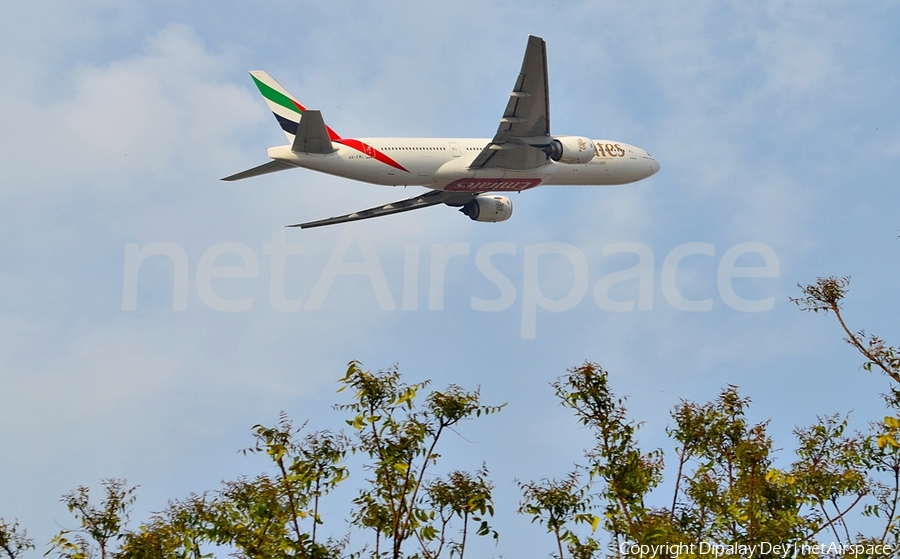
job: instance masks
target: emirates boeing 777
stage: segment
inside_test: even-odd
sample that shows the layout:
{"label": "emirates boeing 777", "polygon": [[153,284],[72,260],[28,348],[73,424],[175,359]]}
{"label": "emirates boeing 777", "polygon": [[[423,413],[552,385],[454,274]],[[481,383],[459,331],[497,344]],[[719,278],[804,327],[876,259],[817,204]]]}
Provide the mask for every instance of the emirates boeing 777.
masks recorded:
{"label": "emirates boeing 777", "polygon": [[583,136],[554,136],[550,132],[546,45],[543,39],[529,35],[523,64],[494,139],[460,138],[344,138],[325,124],[320,111],[307,109],[264,71],[251,71],[251,76],[287,137],[288,144],[267,149],[270,162],[222,179],[232,181],[298,167],[374,184],[390,186],[422,186],[432,190],[407,199],[331,218],[295,224],[287,227],[308,228],[360,220],[441,204],[456,207],[474,221],[495,222],[508,220],[512,213],[512,201],[499,193],[519,192],[543,185],[622,185],[645,179],[659,171],[659,164],[643,149],[615,140],[593,140]]}

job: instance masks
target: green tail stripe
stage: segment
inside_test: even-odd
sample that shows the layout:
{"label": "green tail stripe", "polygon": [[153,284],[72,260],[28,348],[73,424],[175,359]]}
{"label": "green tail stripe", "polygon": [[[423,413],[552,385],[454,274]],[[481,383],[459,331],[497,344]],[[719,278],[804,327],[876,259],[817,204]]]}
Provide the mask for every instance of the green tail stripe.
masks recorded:
{"label": "green tail stripe", "polygon": [[257,79],[255,76],[251,76],[253,79],[262,95],[268,100],[290,110],[299,114],[302,114],[295,103],[287,96],[275,90],[266,84]]}

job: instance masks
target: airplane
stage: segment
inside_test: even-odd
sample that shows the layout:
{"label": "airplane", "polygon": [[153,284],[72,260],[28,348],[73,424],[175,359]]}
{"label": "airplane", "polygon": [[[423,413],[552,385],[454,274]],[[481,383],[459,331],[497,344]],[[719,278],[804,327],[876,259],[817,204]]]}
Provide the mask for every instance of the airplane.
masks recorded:
{"label": "airplane", "polygon": [[340,136],[324,122],[321,111],[306,108],[264,71],[250,71],[252,78],[288,139],[288,145],[267,148],[270,162],[221,179],[233,181],[299,167],[364,182],[388,186],[422,186],[432,190],[407,199],[339,216],[284,226],[310,228],[373,218],[443,204],[457,208],[472,220],[482,222],[502,222],[512,217],[511,198],[498,193],[520,192],[543,185],[591,185],[606,186],[628,184],[650,177],[659,170],[659,164],[642,148],[612,140],[594,140],[581,136],[554,136],[550,131],[546,42],[539,37],[529,36],[522,66],[496,133],[492,139],[462,138],[349,138]]}

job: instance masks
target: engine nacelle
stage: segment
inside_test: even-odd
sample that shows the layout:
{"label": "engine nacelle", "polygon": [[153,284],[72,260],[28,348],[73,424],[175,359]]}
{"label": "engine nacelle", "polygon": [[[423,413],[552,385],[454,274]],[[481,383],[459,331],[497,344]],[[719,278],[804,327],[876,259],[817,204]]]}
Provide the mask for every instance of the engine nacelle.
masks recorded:
{"label": "engine nacelle", "polygon": [[478,195],[462,207],[460,211],[475,221],[484,222],[499,222],[504,221],[510,218],[512,214],[512,202],[508,197],[496,195]]}
{"label": "engine nacelle", "polygon": [[551,144],[544,148],[545,153],[554,161],[566,164],[585,164],[591,161],[595,154],[595,147],[593,141],[586,137],[566,136],[554,138]]}

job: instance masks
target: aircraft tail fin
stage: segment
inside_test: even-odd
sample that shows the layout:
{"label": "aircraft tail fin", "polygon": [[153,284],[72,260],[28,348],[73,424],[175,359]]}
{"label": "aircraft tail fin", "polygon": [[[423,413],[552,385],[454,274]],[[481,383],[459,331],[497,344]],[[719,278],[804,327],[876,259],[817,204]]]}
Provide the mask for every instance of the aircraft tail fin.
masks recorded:
{"label": "aircraft tail fin", "polygon": [[[289,142],[293,144],[301,117],[307,109],[301,104],[283,87],[264,71],[251,71],[250,74],[263,97],[287,137]],[[340,136],[329,127],[323,124],[330,140],[339,140]]]}

